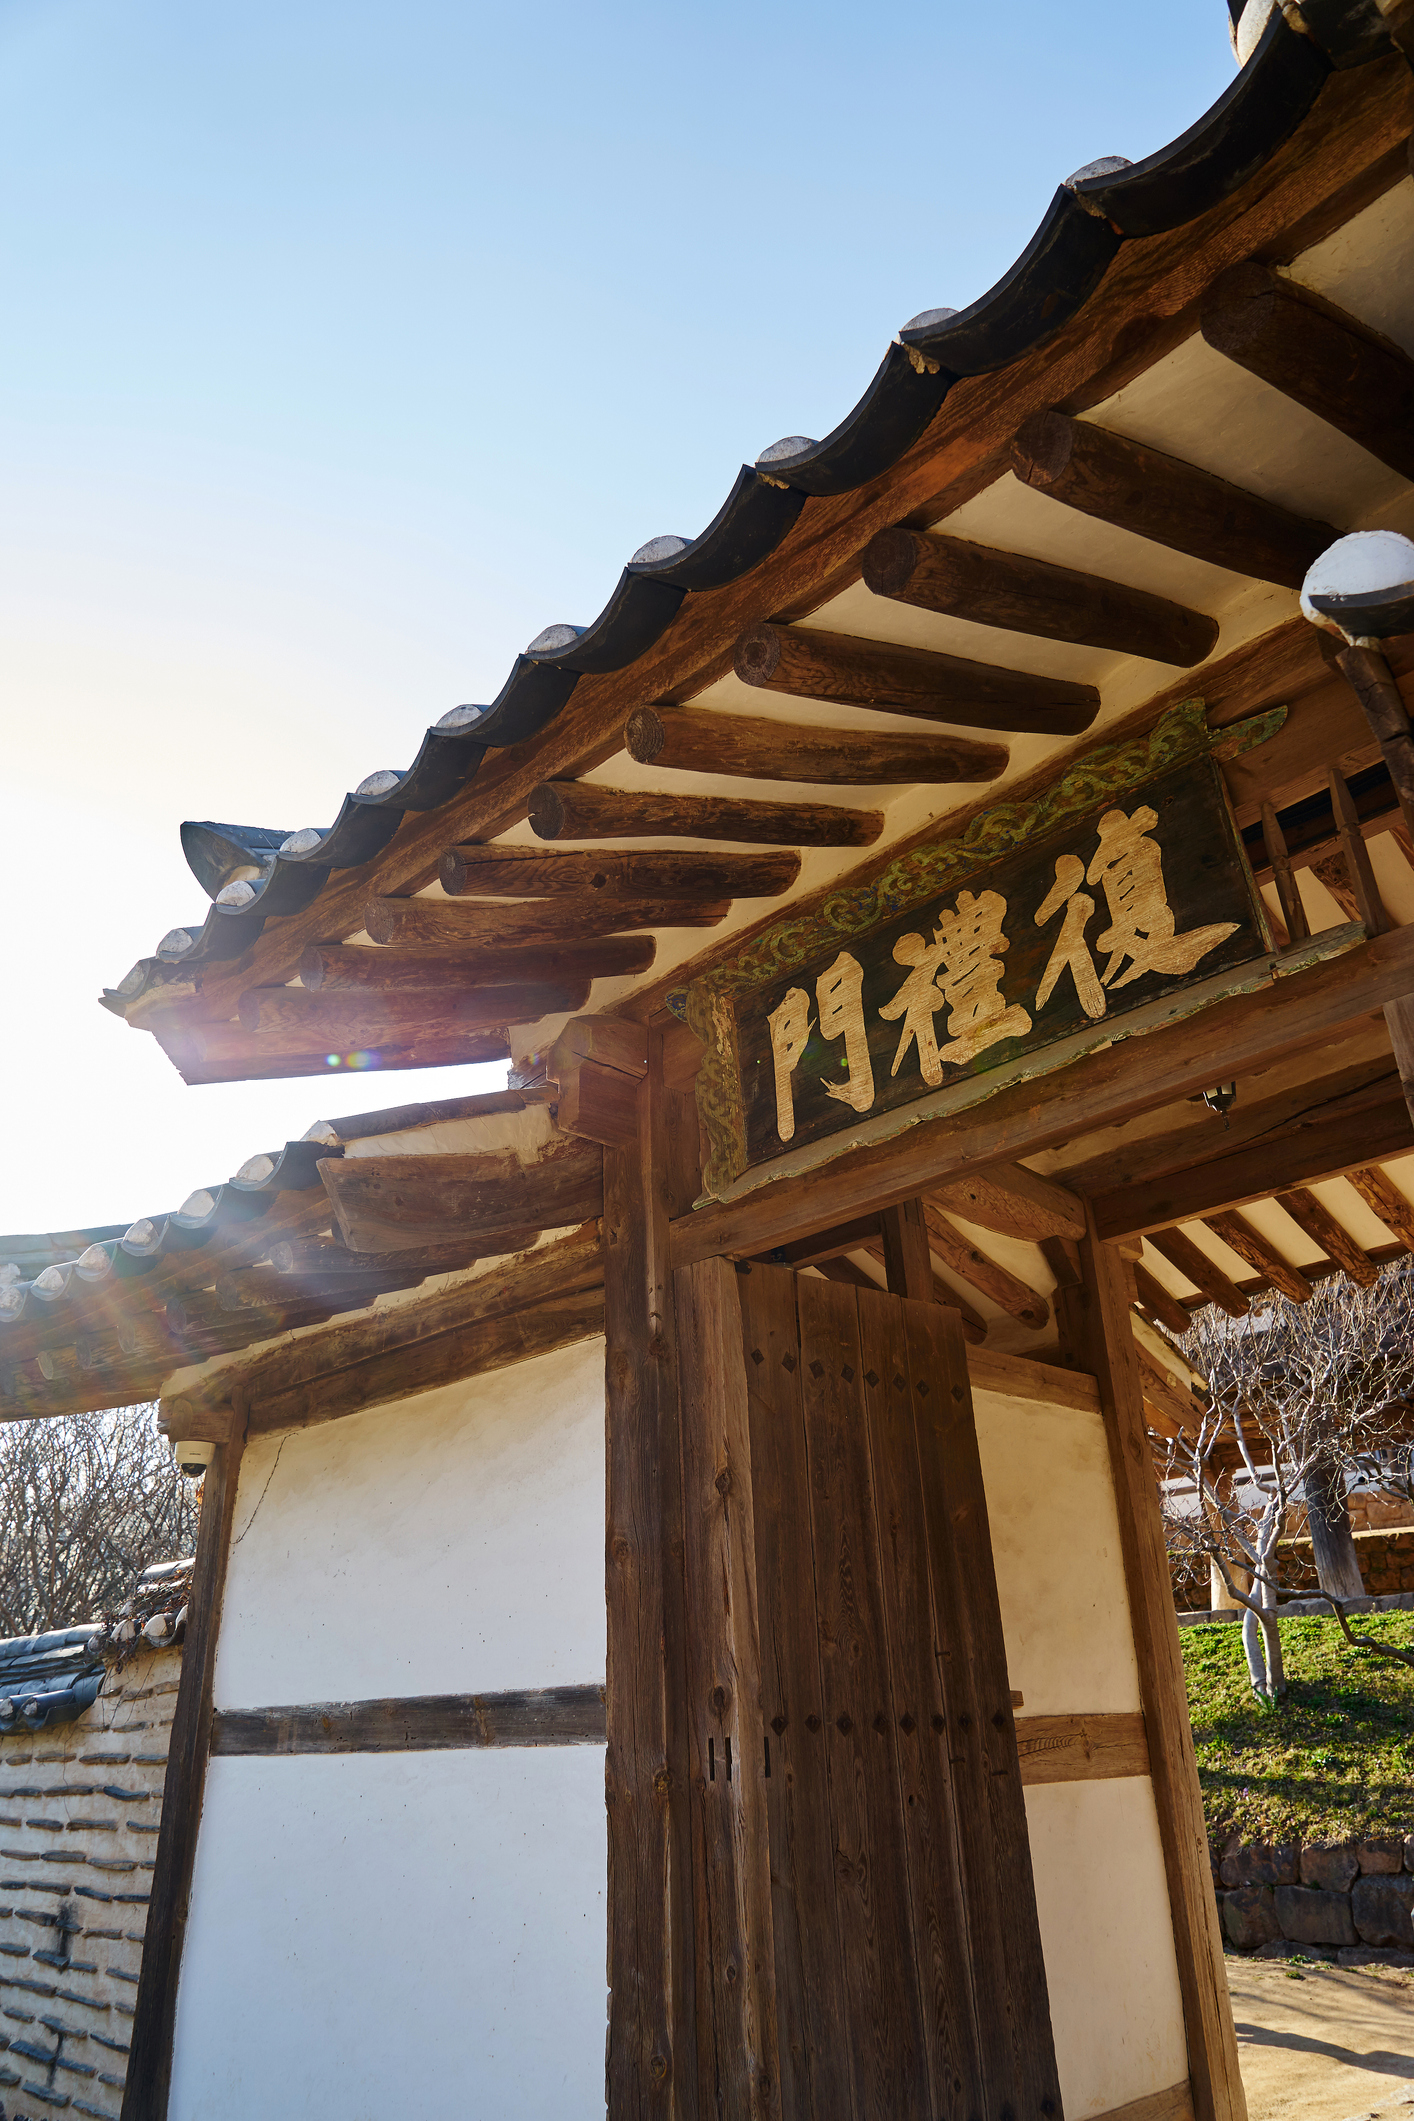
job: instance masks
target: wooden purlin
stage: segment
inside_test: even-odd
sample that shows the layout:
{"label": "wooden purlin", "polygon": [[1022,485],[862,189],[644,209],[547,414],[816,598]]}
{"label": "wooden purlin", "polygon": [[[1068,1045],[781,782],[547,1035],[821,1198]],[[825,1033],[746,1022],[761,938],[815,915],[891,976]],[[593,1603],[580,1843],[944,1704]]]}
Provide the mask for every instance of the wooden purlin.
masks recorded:
{"label": "wooden purlin", "polygon": [[[953,388],[927,434],[888,474],[840,498],[807,500],[796,527],[772,556],[741,583],[688,595],[667,633],[625,672],[582,679],[559,716],[539,738],[486,760],[467,792],[436,812],[405,819],[372,870],[383,892],[417,889],[434,878],[439,853],[454,841],[485,841],[517,822],[538,782],[581,774],[611,756],[628,713],[642,698],[683,698],[717,676],[734,635],[763,612],[793,608],[852,566],[873,533],[925,508],[938,516],[1028,414],[1070,404],[1113,375],[1122,332],[1144,318],[1158,334],[1191,309],[1216,273],[1255,254],[1282,255],[1288,232],[1302,223],[1308,238],[1332,204],[1355,196],[1371,171],[1380,176],[1411,128],[1409,71],[1402,61],[1380,61],[1332,76],[1305,121],[1240,192],[1179,230],[1126,242],[1083,311],[1040,349],[997,373],[967,378]],[[250,981],[277,982],[290,977],[307,942],[357,930],[371,875],[361,870],[328,885],[308,912],[272,921],[252,949],[251,969],[237,975],[210,968],[205,975],[207,1001],[230,1010]]]}

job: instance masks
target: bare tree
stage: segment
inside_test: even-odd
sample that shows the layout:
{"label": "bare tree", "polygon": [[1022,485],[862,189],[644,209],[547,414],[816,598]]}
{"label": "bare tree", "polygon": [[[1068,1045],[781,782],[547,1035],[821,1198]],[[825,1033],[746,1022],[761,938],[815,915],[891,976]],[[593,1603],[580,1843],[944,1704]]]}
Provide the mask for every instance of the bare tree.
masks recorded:
{"label": "bare tree", "polygon": [[1190,1561],[1204,1555],[1216,1568],[1233,1603],[1244,1610],[1243,1637],[1252,1689],[1263,1701],[1276,1702],[1287,1690],[1276,1618],[1280,1610],[1277,1549],[1295,1499],[1304,1498],[1320,1583],[1347,1638],[1356,1647],[1414,1663],[1414,1656],[1353,1632],[1347,1609],[1363,1592],[1345,1501],[1348,1480],[1391,1486],[1404,1465],[1414,1494],[1408,1402],[1414,1397],[1414,1266],[1401,1262],[1364,1289],[1340,1274],[1317,1284],[1310,1298],[1299,1305],[1275,1294],[1241,1320],[1230,1320],[1213,1307],[1200,1311],[1179,1346],[1208,1382],[1209,1400],[1201,1426],[1165,1442],[1166,1524],[1171,1552]]}
{"label": "bare tree", "polygon": [[126,1600],[142,1568],[193,1551],[197,1513],[196,1493],[174,1465],[167,1445],[156,1431],[151,1407],[7,1424],[0,1428],[0,1637],[20,1636],[80,1624]]}

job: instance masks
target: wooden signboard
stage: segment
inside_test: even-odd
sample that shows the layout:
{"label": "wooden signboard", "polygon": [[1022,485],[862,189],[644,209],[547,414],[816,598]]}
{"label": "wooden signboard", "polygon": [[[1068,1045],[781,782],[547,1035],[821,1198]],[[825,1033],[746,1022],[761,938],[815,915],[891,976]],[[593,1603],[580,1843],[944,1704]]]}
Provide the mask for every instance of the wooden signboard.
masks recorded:
{"label": "wooden signboard", "polygon": [[706,1185],[716,1193],[751,1169],[977,1076],[1015,1070],[1015,1064],[1167,995],[1263,957],[1272,948],[1261,903],[1230,809],[1217,760],[1266,740],[1285,717],[1282,709],[1210,738],[1200,700],[1173,709],[1148,737],[1090,752],[1031,805],[1001,804],[979,815],[960,838],[909,850],[874,885],[836,895],[818,913],[784,921],[696,982],[685,997],[689,1022],[707,1044],[697,1095],[711,1143]]}

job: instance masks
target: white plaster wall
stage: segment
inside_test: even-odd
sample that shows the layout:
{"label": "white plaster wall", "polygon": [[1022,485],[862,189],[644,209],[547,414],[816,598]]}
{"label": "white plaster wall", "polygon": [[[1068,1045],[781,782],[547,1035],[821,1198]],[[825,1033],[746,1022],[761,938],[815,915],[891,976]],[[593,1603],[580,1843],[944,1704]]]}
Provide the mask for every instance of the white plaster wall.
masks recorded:
{"label": "white plaster wall", "polygon": [[1024,1695],[1023,1715],[1134,1711],[1141,1705],[1107,1446],[1099,1413],[1044,1407],[987,1392],[975,1394],[978,1435],[1011,1687]]}
{"label": "white plaster wall", "polygon": [[286,2121],[382,2121],[397,2115],[457,2116],[459,2121],[552,2121],[604,2111],[606,1837],[602,1747],[537,1750],[214,1760],[210,1764],[178,2006],[170,2121],[229,2121],[258,2114]]}
{"label": "white plaster wall", "polygon": [[1151,1785],[1146,1777],[1032,1787],[1025,1792],[1037,1902],[1062,2098],[1067,2121],[1082,2121],[1183,2081],[1188,2075],[1187,2052],[1162,1853]]}
{"label": "white plaster wall", "polygon": [[605,1670],[603,1341],[596,1339],[385,1407],[251,1443],[242,1463],[215,1676],[215,1705],[223,1708],[602,1682]]}

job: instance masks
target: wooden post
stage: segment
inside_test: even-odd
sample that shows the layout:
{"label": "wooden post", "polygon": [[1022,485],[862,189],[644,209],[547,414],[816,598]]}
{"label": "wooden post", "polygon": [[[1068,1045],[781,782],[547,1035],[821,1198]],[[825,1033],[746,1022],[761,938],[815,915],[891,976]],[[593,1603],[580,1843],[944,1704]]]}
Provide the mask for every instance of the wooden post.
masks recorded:
{"label": "wooden post", "polygon": [[608,1919],[609,2020],[606,2059],[606,2103],[614,2121],[683,2121],[697,2112],[681,1463],[674,1326],[667,1253],[668,1219],[692,1204],[676,1198],[681,1152],[664,1082],[662,1033],[648,1031],[648,1067],[637,1090],[637,1138],[629,1147],[604,1149],[606,1380],[606,1495]]}
{"label": "wooden post", "polygon": [[922,1200],[913,1197],[883,1211],[880,1220],[888,1289],[893,1294],[931,1303],[935,1294],[928,1233]]}
{"label": "wooden post", "polygon": [[1182,1993],[1195,2121],[1246,2121],[1247,2109],[1241,2080],[1187,1702],[1181,1651],[1151,1455],[1147,1441],[1138,1358],[1129,1322],[1130,1278],[1117,1248],[1100,1240],[1087,1202],[1087,1233],[1079,1248],[1085,1298],[1085,1367],[1095,1375],[1108,1440],[1154,1793],[1167,1876],[1178,1971]]}
{"label": "wooden post", "polygon": [[[161,1816],[121,2117],[123,2121],[165,2121],[170,2088],[177,1995],[210,1740],[214,1660],[243,1443],[241,1438],[216,1445],[204,1480],[201,1513],[179,1685],[166,1768]],[[245,1409],[238,1409],[242,1431]]]}

